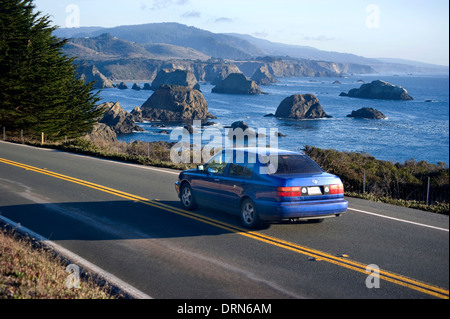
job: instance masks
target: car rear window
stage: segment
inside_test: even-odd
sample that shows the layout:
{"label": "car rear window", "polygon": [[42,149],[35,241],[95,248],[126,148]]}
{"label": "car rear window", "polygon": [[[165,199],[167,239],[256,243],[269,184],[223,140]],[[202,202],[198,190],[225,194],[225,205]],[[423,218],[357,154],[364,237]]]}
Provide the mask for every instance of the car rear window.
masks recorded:
{"label": "car rear window", "polygon": [[324,171],[311,159],[307,156],[294,154],[296,155],[273,155],[265,157],[264,160],[267,165],[272,165],[274,169],[269,170],[276,173],[271,174],[291,174],[314,173],[320,173]]}

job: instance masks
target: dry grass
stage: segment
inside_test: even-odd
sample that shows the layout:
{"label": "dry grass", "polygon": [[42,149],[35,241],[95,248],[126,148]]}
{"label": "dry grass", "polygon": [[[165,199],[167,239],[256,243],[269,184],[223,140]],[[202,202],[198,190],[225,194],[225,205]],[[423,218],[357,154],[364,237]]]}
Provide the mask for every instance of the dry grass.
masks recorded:
{"label": "dry grass", "polygon": [[66,265],[49,251],[41,247],[37,247],[29,240],[19,237],[12,232],[0,227],[0,299],[115,299],[119,297],[111,293],[110,287],[97,285],[95,281],[91,278],[81,278],[79,288],[67,288],[66,281],[70,274],[66,272]]}

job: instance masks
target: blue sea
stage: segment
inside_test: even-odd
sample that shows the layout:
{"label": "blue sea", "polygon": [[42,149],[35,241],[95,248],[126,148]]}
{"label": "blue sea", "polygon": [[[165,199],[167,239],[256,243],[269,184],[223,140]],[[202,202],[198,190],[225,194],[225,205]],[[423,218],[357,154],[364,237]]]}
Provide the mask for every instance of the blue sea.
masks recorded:
{"label": "blue sea", "polygon": [[[277,140],[278,147],[291,150],[301,150],[306,145],[341,151],[364,152],[378,159],[402,163],[407,160],[425,161],[435,164],[439,162],[449,163],[449,75],[405,75],[399,76],[385,75],[356,75],[343,78],[281,78],[278,83],[268,86],[261,86],[262,90],[269,94],[252,96],[210,93],[213,85],[201,82],[201,90],[207,102],[210,113],[218,118],[211,120],[217,124],[213,127],[224,132],[224,127],[236,121],[244,121],[253,129],[266,129],[268,134],[272,128],[285,135]],[[282,100],[290,95],[311,93],[317,96],[324,111],[333,118],[310,120],[289,120],[263,116],[269,113],[274,113]],[[359,88],[363,82],[367,83],[378,79],[404,87],[414,99],[413,101],[394,101],[361,99],[338,96],[342,92],[347,92],[353,88]],[[154,91],[119,90],[115,89],[102,89],[100,96],[103,102],[119,102],[124,109],[129,112],[136,106],[141,106],[151,95]],[[138,123],[147,131],[119,136],[121,141],[165,141],[178,142],[182,137],[171,139],[169,134],[158,133],[163,129],[169,131],[181,126],[173,124],[164,128],[152,126],[153,123]],[[388,118],[383,120],[356,119],[347,117],[351,112],[363,107],[372,107],[383,113]],[[267,135],[267,145],[271,141]],[[133,81],[127,85],[131,88]],[[337,80],[342,84],[334,84]],[[138,82],[142,87],[144,82]]]}

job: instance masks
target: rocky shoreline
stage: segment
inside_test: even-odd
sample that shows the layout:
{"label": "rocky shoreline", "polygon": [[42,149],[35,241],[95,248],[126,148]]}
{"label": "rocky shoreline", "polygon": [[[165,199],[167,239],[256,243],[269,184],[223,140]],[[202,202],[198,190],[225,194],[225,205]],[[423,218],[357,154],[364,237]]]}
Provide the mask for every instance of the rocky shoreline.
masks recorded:
{"label": "rocky shoreline", "polygon": [[[103,117],[99,118],[98,123],[86,137],[91,140],[117,141],[117,134],[127,134],[144,130],[136,124],[144,121],[166,123],[184,123],[189,127],[195,119],[206,123],[210,119],[216,119],[214,115],[209,112],[207,103],[201,91],[195,75],[191,71],[176,69],[162,69],[157,75],[153,83],[145,83],[143,89],[154,91],[144,104],[136,106],[131,113],[125,112],[118,102],[104,103],[98,107],[105,110]],[[294,120],[329,118],[333,116],[326,113],[316,96],[312,94],[294,94],[283,99],[278,106],[275,113],[263,115]],[[210,92],[220,94],[243,94],[248,95],[265,94],[253,80],[240,73],[233,73],[237,70],[232,67],[215,71],[217,72],[214,78],[215,87]],[[379,80],[370,83],[361,85],[360,89],[353,89],[346,93],[342,92],[339,96],[345,96],[372,99],[382,99],[409,100],[413,99],[404,88]],[[376,109],[364,107],[353,111],[347,117],[367,119],[371,120],[388,118]],[[114,86],[118,89],[130,89],[122,82]],[[131,89],[141,90],[139,84],[135,83]],[[267,71],[261,68],[256,71],[260,75]],[[235,119],[234,125],[240,122],[244,123],[242,119]],[[91,70],[98,74],[96,68]],[[162,130],[161,134],[169,132]],[[280,133],[279,137],[285,136]]]}

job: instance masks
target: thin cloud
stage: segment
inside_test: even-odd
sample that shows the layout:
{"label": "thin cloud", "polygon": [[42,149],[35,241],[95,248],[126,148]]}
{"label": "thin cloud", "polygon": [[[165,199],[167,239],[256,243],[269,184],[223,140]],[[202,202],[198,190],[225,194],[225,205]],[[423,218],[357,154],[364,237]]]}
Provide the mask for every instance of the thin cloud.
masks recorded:
{"label": "thin cloud", "polygon": [[189,0],[154,0],[149,2],[151,3],[148,5],[143,1],[141,1],[141,7],[140,5],[141,10],[147,10],[154,11],[163,9],[167,8],[171,6],[180,6],[185,5],[189,3]]}
{"label": "thin cloud", "polygon": [[199,18],[201,17],[201,13],[197,11],[189,11],[182,14],[183,19],[184,18]]}
{"label": "thin cloud", "polygon": [[215,22],[218,23],[232,23],[234,20],[231,18],[223,17],[222,17],[215,19]]}
{"label": "thin cloud", "polygon": [[322,35],[318,35],[320,36],[306,36],[302,37],[303,40],[308,41],[332,41],[336,39]]}

